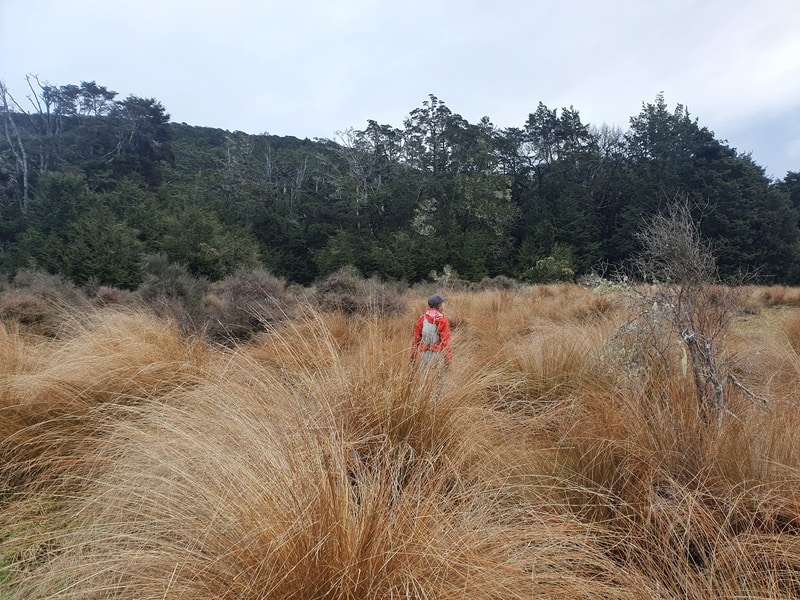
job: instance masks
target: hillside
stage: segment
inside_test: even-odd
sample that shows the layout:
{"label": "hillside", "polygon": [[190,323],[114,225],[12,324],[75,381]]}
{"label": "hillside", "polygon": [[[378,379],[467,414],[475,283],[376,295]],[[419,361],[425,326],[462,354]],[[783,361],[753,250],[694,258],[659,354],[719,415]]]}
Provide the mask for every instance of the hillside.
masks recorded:
{"label": "hillside", "polygon": [[488,118],[471,124],[434,95],[411,111],[400,129],[370,121],[365,129],[342,131],[337,140],[313,140],[229,131],[172,123],[165,107],[157,99],[132,96],[122,100],[101,85],[83,82],[78,86],[42,86],[41,112],[15,112],[8,104],[2,117],[8,134],[0,142],[0,270],[10,278],[23,269],[35,268],[63,276],[79,286],[105,285],[134,291],[147,279],[142,260],[157,254],[214,283],[242,269],[262,268],[292,283],[308,285],[347,266],[388,281],[415,283],[447,268],[471,283],[499,275],[530,283],[565,281],[625,265],[637,250],[636,232],[669,202],[687,197],[704,237],[714,244],[722,277],[756,272],[765,285],[799,282],[798,173],[774,183],[759,165],[718,139],[680,104],[670,110],[661,94],[631,118],[628,131],[583,123],[576,108],[551,109],[540,102],[521,128],[496,128]]}

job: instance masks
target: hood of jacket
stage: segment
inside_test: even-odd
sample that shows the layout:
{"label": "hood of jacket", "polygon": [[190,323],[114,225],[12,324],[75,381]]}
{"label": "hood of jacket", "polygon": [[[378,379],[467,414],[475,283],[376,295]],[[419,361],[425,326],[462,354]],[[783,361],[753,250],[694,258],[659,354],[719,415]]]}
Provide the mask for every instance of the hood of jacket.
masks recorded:
{"label": "hood of jacket", "polygon": [[432,323],[438,324],[444,317],[443,313],[433,308],[429,308],[424,314],[426,320]]}

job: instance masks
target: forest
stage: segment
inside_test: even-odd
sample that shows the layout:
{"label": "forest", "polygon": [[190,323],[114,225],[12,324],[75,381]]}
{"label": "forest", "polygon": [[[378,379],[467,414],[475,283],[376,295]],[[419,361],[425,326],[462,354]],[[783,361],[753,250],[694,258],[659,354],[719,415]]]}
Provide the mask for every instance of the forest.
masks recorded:
{"label": "forest", "polygon": [[766,285],[800,283],[799,259],[800,169],[774,182],[751,157],[720,140],[680,103],[670,109],[662,93],[631,117],[628,130],[583,123],[576,107],[552,109],[539,102],[519,127],[497,128],[488,116],[471,124],[433,94],[409,112],[400,128],[370,120],[363,129],[341,130],[335,139],[301,139],[172,123],[166,108],[156,99],[134,96],[123,98],[95,81],[53,86],[29,75],[27,99],[13,97],[4,84],[1,88],[3,133],[0,139],[0,270],[8,280],[25,268],[60,275],[77,285],[135,290],[146,280],[148,260],[165,260],[213,283],[242,269],[262,268],[291,282],[308,285],[345,267],[388,281],[419,283],[446,269],[467,282],[502,276],[528,283],[572,281],[591,273],[603,274],[626,263],[637,250],[635,233],[647,219],[677,197],[689,198],[704,238],[713,244],[722,279],[747,275]]}

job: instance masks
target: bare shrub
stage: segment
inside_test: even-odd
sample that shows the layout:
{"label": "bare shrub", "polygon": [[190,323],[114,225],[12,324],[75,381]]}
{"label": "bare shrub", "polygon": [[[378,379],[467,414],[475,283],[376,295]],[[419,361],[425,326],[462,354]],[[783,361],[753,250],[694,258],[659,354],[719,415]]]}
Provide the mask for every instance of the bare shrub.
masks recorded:
{"label": "bare shrub", "polygon": [[22,270],[11,281],[0,289],[0,319],[16,321],[30,332],[46,335],[55,335],[62,323],[72,315],[88,308],[89,302],[78,288],[63,277],[36,270]]}
{"label": "bare shrub", "polygon": [[48,273],[44,271],[31,269],[25,269],[18,272],[12,280],[9,289],[23,289],[44,297],[61,301],[66,304],[78,306],[85,304],[85,298],[80,289],[62,276]]}
{"label": "bare shrub", "polygon": [[48,329],[44,324],[48,321],[58,321],[54,317],[52,304],[46,299],[33,293],[19,290],[3,292],[0,296],[0,318],[13,320],[24,326],[43,326]]}
{"label": "bare shrub", "polygon": [[[742,290],[735,286],[720,285],[712,249],[702,238],[686,198],[678,198],[667,206],[665,211],[656,215],[635,235],[642,248],[634,262],[635,272],[652,286],[639,288],[642,311],[634,326],[645,326],[653,335],[648,336],[655,348],[666,348],[671,344],[664,336],[675,334],[687,350],[696,388],[699,411],[704,421],[714,418],[719,423],[722,416],[728,412],[724,385],[728,375],[720,361],[720,346],[742,302]],[[649,322],[655,313],[668,327],[654,328]]]}
{"label": "bare shrub", "polygon": [[120,305],[127,304],[133,296],[131,291],[109,286],[99,286],[92,297],[93,302],[99,306]]}
{"label": "bare shrub", "polygon": [[499,290],[503,290],[516,291],[520,290],[524,285],[514,279],[501,275],[493,277],[484,277],[481,281],[470,286],[470,291]]}

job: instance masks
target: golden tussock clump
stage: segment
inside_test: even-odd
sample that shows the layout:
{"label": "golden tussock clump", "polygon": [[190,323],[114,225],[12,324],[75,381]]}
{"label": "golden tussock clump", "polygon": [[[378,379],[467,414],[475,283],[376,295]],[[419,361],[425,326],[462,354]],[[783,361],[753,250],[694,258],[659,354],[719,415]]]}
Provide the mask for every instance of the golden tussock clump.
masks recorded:
{"label": "golden tussock clump", "polygon": [[59,463],[76,460],[85,441],[92,437],[96,422],[105,405],[129,405],[160,397],[175,388],[193,385],[205,371],[209,357],[202,343],[185,339],[168,323],[147,315],[111,311],[97,312],[90,320],[77,319],[57,338],[11,335],[5,329],[4,368],[0,390],[0,424],[3,428],[0,453],[4,459],[2,469],[4,486],[23,482],[33,474],[61,468]]}
{"label": "golden tussock clump", "polygon": [[411,298],[403,314],[379,315],[304,310],[302,316],[275,325],[246,344],[227,349],[184,338],[168,323],[140,314],[101,313],[55,339],[24,338],[10,325],[0,331],[5,342],[0,426],[5,427],[6,485],[0,529],[0,598],[314,598],[343,599],[428,598],[648,598],[795,597],[800,589],[800,506],[794,384],[798,365],[791,314],[759,329],[758,319],[774,318],[767,303],[751,305],[728,337],[719,341],[728,412],[718,425],[704,423],[686,351],[665,330],[637,319],[625,297],[569,285],[451,293],[444,312],[451,318],[455,363],[443,377],[417,372],[409,363],[411,329],[425,301]]}

